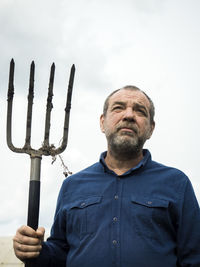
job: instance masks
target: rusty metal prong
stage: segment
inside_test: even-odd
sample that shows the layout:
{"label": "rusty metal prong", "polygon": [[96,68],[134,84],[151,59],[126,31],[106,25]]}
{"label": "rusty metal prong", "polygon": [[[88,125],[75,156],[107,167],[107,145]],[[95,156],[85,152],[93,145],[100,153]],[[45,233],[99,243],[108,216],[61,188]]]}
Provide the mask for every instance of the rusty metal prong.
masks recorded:
{"label": "rusty metal prong", "polygon": [[8,101],[10,100],[12,101],[14,93],[14,72],[15,64],[13,58],[10,63],[9,79],[8,91],[7,98],[8,96]]}
{"label": "rusty metal prong", "polygon": [[71,103],[72,93],[74,80],[75,70],[75,65],[73,64],[71,68],[69,81],[68,88],[67,98],[65,110],[65,117],[64,122],[63,135],[62,142],[61,146],[54,150],[54,155],[56,155],[62,153],[65,149],[67,145],[68,136],[69,120],[70,115]]}
{"label": "rusty metal prong", "polygon": [[51,122],[50,124],[51,117],[51,113],[53,106],[52,102],[53,94],[54,75],[55,73],[55,64],[53,63],[51,67],[50,74],[49,83],[48,94],[46,108],[46,112],[45,127],[44,140],[43,145],[43,149],[47,148],[48,150],[49,146],[49,136],[50,128]]}
{"label": "rusty metal prong", "polygon": [[33,60],[30,67],[29,90],[28,95],[27,119],[26,124],[26,133],[25,144],[23,148],[23,149],[27,151],[27,150],[31,149],[31,144],[30,146],[31,139],[31,135],[32,117],[32,110],[34,94],[34,81],[35,65]]}
{"label": "rusty metal prong", "polygon": [[7,143],[9,148],[13,151],[15,151],[15,148],[12,143],[12,133],[11,135],[12,129],[12,107],[14,92],[14,72],[15,64],[13,58],[10,63],[9,78],[8,88],[7,99],[8,103],[7,112]]}
{"label": "rusty metal prong", "polygon": [[14,88],[14,74],[15,64],[13,58],[10,63],[9,79],[8,88],[7,99],[8,103],[7,108],[7,144],[10,149],[15,152],[22,153],[23,153],[23,150],[20,148],[15,147],[12,142],[12,108],[13,104]]}

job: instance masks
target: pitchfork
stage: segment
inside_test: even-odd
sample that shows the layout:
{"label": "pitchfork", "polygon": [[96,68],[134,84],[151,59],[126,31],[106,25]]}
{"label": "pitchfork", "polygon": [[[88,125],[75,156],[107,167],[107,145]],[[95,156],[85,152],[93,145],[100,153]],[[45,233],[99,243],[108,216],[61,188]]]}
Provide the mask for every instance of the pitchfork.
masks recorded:
{"label": "pitchfork", "polygon": [[[32,111],[33,102],[34,94],[34,78],[35,66],[34,62],[31,63],[29,84],[28,103],[27,113],[26,132],[25,144],[22,148],[18,148],[13,145],[12,140],[12,107],[14,91],[14,72],[15,64],[13,58],[10,63],[9,81],[8,90],[8,95],[7,120],[7,142],[8,146],[13,152],[29,154],[31,159],[30,177],[29,192],[28,215],[27,224],[35,230],[38,228],[39,211],[40,193],[40,178],[41,160],[43,155],[47,156],[51,155],[53,157],[63,152],[67,145],[68,134],[69,118],[70,114],[72,91],[75,71],[75,67],[76,66],[72,65],[70,74],[65,112],[64,126],[63,133],[62,144],[57,148],[49,144],[50,121],[51,115],[51,111],[53,107],[52,103],[53,93],[53,88],[55,68],[54,62],[51,67],[49,83],[47,102],[46,111],[45,128],[44,139],[42,146],[36,150],[31,147],[31,133]],[[32,266],[31,262],[27,262],[25,266],[28,267]]]}

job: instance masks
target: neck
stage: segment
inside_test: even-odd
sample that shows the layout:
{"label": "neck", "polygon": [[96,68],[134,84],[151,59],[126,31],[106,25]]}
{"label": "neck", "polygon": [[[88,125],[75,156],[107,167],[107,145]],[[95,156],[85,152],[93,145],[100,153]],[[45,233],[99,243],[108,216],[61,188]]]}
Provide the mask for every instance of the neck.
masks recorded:
{"label": "neck", "polygon": [[106,163],[109,169],[113,170],[117,175],[121,175],[130,169],[138,165],[139,162],[143,159],[143,155],[142,151],[136,155],[132,158],[127,159],[123,159],[119,156],[116,157],[116,156],[111,153],[112,152],[108,150],[105,160]]}

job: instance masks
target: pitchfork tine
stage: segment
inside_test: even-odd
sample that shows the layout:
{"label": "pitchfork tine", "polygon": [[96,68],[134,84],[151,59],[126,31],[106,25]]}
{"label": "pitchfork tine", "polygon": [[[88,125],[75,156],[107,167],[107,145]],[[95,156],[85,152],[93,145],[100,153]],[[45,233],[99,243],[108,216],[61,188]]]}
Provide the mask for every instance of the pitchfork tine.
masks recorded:
{"label": "pitchfork tine", "polygon": [[53,95],[53,88],[54,78],[55,68],[55,64],[53,63],[51,67],[49,83],[48,95],[47,100],[46,111],[45,128],[44,140],[43,144],[44,148],[49,147],[49,137],[50,125],[51,111],[53,107],[52,101]]}
{"label": "pitchfork tine", "polygon": [[12,118],[12,106],[14,91],[14,81],[13,83],[14,75],[14,70],[15,64],[13,58],[10,63],[9,79],[8,90],[7,98],[8,104],[7,115],[8,113],[7,120],[7,143],[9,147],[12,151],[14,151],[14,147],[12,143],[12,138],[11,134],[12,130],[12,122],[11,124]]}
{"label": "pitchfork tine", "polygon": [[8,103],[7,110],[7,143],[9,148],[14,152],[23,153],[23,150],[20,148],[15,147],[12,142],[12,107],[13,103],[14,89],[14,72],[15,64],[13,58],[10,63],[9,79],[8,90],[7,99]]}
{"label": "pitchfork tine", "polygon": [[28,98],[27,116],[26,129],[26,135],[24,149],[29,149],[31,148],[30,144],[31,140],[31,134],[32,116],[32,110],[34,94],[34,80],[35,66],[34,61],[32,61],[30,69],[29,89]]}
{"label": "pitchfork tine", "polygon": [[14,80],[13,82],[14,78],[14,72],[15,64],[13,58],[10,63],[10,67],[9,80],[8,96],[8,100],[12,100],[13,99],[14,91]]}
{"label": "pitchfork tine", "polygon": [[73,86],[75,70],[75,65],[73,64],[71,68],[69,81],[68,88],[67,98],[65,110],[64,128],[63,131],[63,138],[61,146],[55,150],[54,155],[62,153],[65,149],[67,145],[68,135],[69,120],[71,105],[71,101]]}

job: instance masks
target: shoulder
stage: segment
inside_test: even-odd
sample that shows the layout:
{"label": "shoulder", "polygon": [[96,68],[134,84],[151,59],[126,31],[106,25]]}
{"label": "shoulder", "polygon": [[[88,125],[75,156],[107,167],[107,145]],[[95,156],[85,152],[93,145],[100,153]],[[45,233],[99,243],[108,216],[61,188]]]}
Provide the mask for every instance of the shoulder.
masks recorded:
{"label": "shoulder", "polygon": [[154,161],[151,160],[147,165],[145,169],[145,173],[148,178],[149,183],[153,184],[154,188],[159,188],[160,192],[164,189],[165,193],[169,193],[172,198],[175,196],[177,197],[175,198],[180,200],[183,199],[185,195],[194,195],[194,192],[192,184],[188,176],[181,170],[177,168],[170,166],[165,165],[158,162]]}
{"label": "shoulder", "polygon": [[88,194],[89,189],[91,190],[98,179],[98,177],[102,177],[103,169],[103,165],[102,167],[101,163],[98,162],[94,164],[70,176],[65,179],[61,187],[58,199],[62,203],[67,196],[69,202],[70,201],[71,201],[79,196],[86,195]]}
{"label": "shoulder", "polygon": [[175,167],[171,166],[155,161],[151,159],[148,163],[149,163],[148,166],[151,169],[155,169],[153,170],[164,172],[168,172],[172,174],[175,174],[181,176],[187,177],[185,173],[181,170]]}
{"label": "shoulder", "polygon": [[155,177],[156,180],[159,180],[165,183],[169,183],[172,185],[178,185],[178,184],[183,186],[190,182],[190,181],[187,175],[181,170],[175,167],[165,165],[156,161],[150,160],[147,165],[146,168],[146,172],[147,172],[149,176],[151,176]]}
{"label": "shoulder", "polygon": [[174,177],[182,177],[182,179],[187,180],[188,180],[188,178],[186,174],[178,168],[166,165],[152,159],[151,152],[146,149],[145,148],[144,153],[146,160],[144,166],[145,171],[150,174],[156,174],[156,176],[160,176],[163,177],[167,176]]}
{"label": "shoulder", "polygon": [[103,168],[100,162],[97,162],[93,164],[74,174],[73,174],[65,179],[63,182],[62,188],[63,187],[65,187],[72,183],[76,183],[77,182],[81,179],[82,180],[83,178],[93,176],[97,174],[102,173]]}

